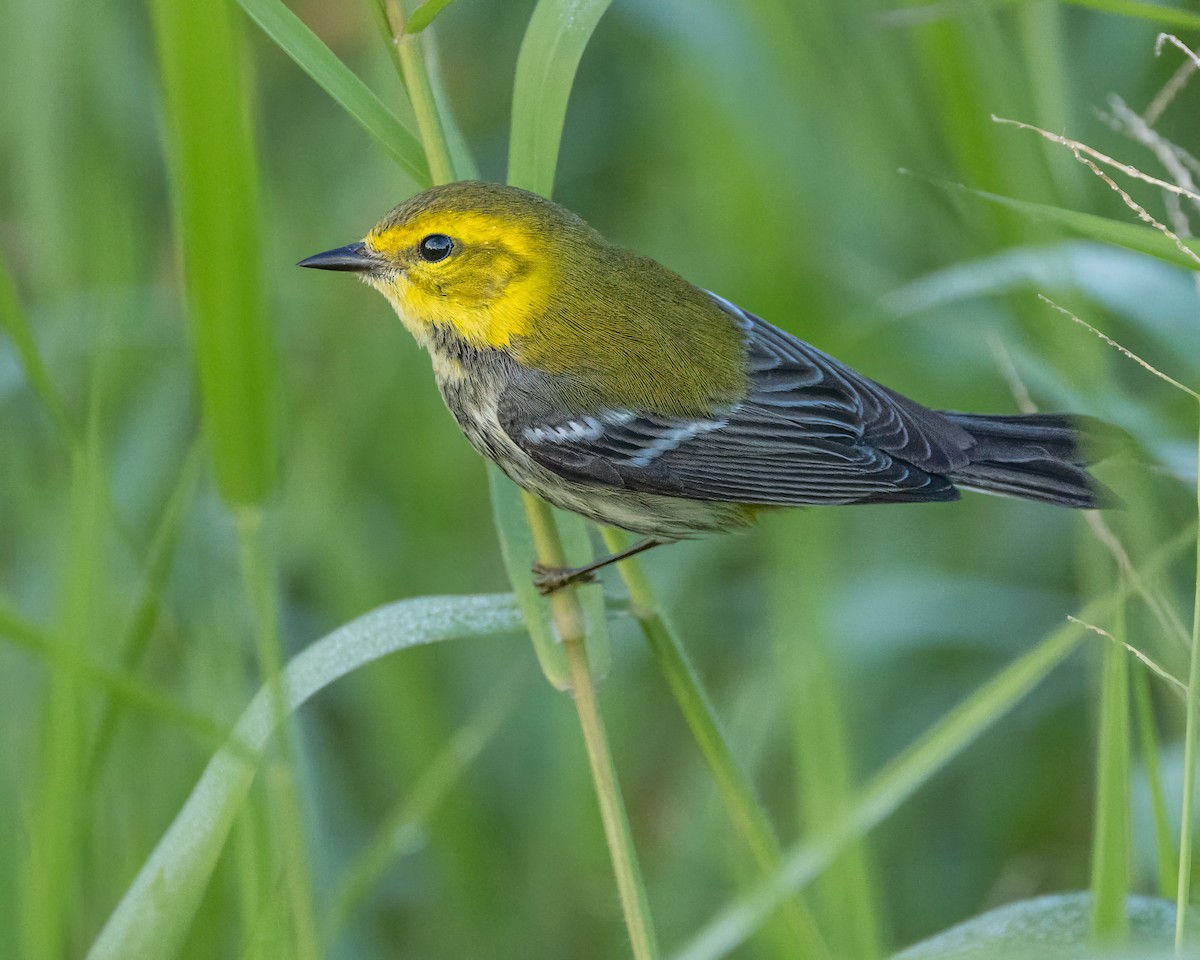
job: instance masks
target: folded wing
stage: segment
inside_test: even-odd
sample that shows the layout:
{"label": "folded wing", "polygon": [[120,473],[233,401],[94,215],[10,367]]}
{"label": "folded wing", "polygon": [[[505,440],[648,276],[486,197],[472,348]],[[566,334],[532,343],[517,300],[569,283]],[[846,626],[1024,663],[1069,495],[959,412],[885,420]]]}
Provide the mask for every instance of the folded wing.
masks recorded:
{"label": "folded wing", "polygon": [[568,394],[545,375],[526,376],[508,388],[497,411],[508,434],[537,463],[563,477],[579,482],[694,499],[769,505],[837,504],[958,499],[959,495],[948,475],[967,465],[974,438],[956,423],[862,376],[813,347],[722,300],[713,298],[746,334],[748,389],[742,401],[692,417],[671,416],[649,411],[612,407],[551,414],[545,397]]}

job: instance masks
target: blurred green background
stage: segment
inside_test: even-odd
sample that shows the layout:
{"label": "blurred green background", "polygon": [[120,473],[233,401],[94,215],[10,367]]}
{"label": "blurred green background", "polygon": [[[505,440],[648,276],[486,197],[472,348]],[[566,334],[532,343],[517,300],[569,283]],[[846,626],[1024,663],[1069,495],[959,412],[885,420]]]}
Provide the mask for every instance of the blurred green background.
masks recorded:
{"label": "blurred green background", "polygon": [[[1183,61],[1177,51],[1154,57],[1156,22],[1050,2],[955,3],[616,0],[584,56],[566,122],[556,197],[605,232],[934,408],[1014,412],[1013,372],[1039,406],[1103,416],[1139,438],[1134,455],[1100,469],[1129,505],[1107,519],[1137,564],[1195,518],[1195,407],[1035,297],[1047,293],[1190,386],[1200,383],[1200,309],[1187,271],[928,182],[929,178],[1127,221],[1134,215],[1064,149],[989,119],[994,113],[1065,133],[1160,176],[1153,157],[1096,116],[1114,93],[1140,112]],[[13,337],[0,337],[0,956],[82,956],[260,680],[234,520],[219,498],[203,445],[193,351],[183,309],[153,25],[144,4],[0,1],[0,255],[12,282],[0,310],[28,321],[50,390],[42,389]],[[791,512],[748,534],[655,550],[645,564],[786,844],[820,819],[812,794],[862,781],[980,683],[1117,582],[1111,559],[1077,513],[971,495],[958,504]],[[328,956],[623,957],[627,948],[572,704],[542,680],[528,641],[518,636],[408,650],[338,683],[303,711],[293,744],[307,889]],[[349,279],[294,268],[298,258],[354,240],[417,185],[236,8],[261,205],[257,226],[265,306],[277,366],[278,478],[265,513],[285,656],[362,612],[400,597],[508,590],[491,519],[484,466],[444,410],[427,363],[380,297]],[[881,956],[993,905],[1089,884],[1100,652],[1099,637],[899,810],[812,892],[836,956]],[[600,692],[661,939],[679,945],[741,889],[747,872],[700,756],[636,629],[617,618],[612,669]],[[278,759],[262,776],[238,821],[184,949],[188,957],[287,956],[289,861],[270,781],[291,768]],[[443,84],[485,179],[504,179],[512,76],[531,2],[456,0],[435,24]],[[299,2],[292,9],[399,114],[406,100],[368,4]],[[1169,810],[1178,810],[1183,711],[1156,679],[1154,697]],[[1134,765],[1134,889],[1160,891],[1144,779]],[[1187,652],[1140,608],[1129,609],[1127,638],[1181,677]],[[1167,108],[1156,129],[1200,154],[1200,81]],[[1181,560],[1153,581],[1179,621],[1191,618],[1192,566]],[[845,771],[813,761],[814,737],[843,757]],[[766,935],[737,956],[789,955]],[[1140,184],[1129,188],[1160,218],[1163,197]],[[462,736],[480,740],[477,756],[454,763]],[[365,850],[384,854],[357,887]]]}

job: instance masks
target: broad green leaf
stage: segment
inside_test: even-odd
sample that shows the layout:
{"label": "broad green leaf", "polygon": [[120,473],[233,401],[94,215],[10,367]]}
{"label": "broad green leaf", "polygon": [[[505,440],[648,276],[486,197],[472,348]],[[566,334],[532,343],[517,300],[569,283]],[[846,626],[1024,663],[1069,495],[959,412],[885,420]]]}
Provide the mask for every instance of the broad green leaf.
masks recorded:
{"label": "broad green leaf", "polygon": [[152,10],[162,78],[177,242],[181,253],[189,321],[198,364],[204,426],[222,496],[232,505],[261,504],[272,488],[275,470],[276,371],[260,276],[261,244],[256,164],[245,105],[239,52],[232,12],[226,3],[202,4],[154,0]]}
{"label": "broad green leaf", "polygon": [[[1096,954],[1087,948],[1092,910],[1091,894],[1082,892],[1043,896],[1008,904],[950,928],[893,956],[892,960],[967,960],[971,958],[1073,958],[1079,960]],[[1140,948],[1167,948],[1173,941],[1175,912],[1173,904],[1157,898],[1131,895],[1125,900],[1124,918],[1129,927],[1132,944]]]}
{"label": "broad green leaf", "polygon": [[591,34],[612,0],[540,0],[534,11],[520,49],[514,85],[508,177],[509,183],[547,196],[551,196],[568,99],[578,65]]}
{"label": "broad green leaf", "polygon": [[448,6],[454,0],[428,0],[414,10],[405,23],[405,32],[412,34],[419,33],[428,27],[444,8]]}
{"label": "broad green leaf", "polygon": [[419,187],[429,187],[431,180],[423,149],[418,139],[348,67],[280,0],[237,0],[242,8],[287,55],[336,101],[378,142],[383,146]]}
{"label": "broad green leaf", "polygon": [[[121,960],[132,957],[166,958],[176,956],[262,756],[280,720],[270,682],[262,687],[239,719],[226,746],[212,758],[182,808],[141,869],[87,954],[90,960]],[[522,630],[521,616],[511,594],[454,597],[426,597],[397,602],[359,617],[306,648],[286,665],[279,682],[287,715],[333,681],[387,654],[411,647],[456,638],[499,635]]]}

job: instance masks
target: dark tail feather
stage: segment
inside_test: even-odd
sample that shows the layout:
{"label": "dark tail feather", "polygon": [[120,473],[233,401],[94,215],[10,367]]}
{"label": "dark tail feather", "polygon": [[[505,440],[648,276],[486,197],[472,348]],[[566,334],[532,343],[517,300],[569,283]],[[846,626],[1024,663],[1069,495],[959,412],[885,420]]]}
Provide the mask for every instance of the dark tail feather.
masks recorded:
{"label": "dark tail feather", "polygon": [[1119,498],[1087,472],[1086,467],[1112,454],[1127,436],[1120,429],[1091,417],[1056,414],[982,415],[942,412],[945,416],[970,433],[978,443],[968,451],[970,463],[953,474],[950,479],[960,487],[1075,508],[1090,509],[1120,506]]}

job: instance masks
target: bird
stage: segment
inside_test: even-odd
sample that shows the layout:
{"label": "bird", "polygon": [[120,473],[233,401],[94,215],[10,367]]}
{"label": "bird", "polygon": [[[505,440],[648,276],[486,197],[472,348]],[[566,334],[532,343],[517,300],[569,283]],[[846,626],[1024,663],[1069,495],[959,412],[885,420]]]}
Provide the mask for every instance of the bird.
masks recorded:
{"label": "bird", "polygon": [[589,579],[600,568],[661,544],[751,526],[762,513],[788,507],[953,501],[966,489],[1079,509],[1098,509],[1117,500],[1086,468],[1108,454],[1115,428],[1093,417],[1057,413],[979,414],[930,409],[857,372],[821,350],[654,261],[610,243],[580,217],[549,199],[518,188],[481,181],[459,181],[433,187],[398,204],[362,240],[299,260],[300,267],[350,272],[384,295],[415,340],[428,351],[443,400],[472,446],[522,488],[558,507],[642,536],[632,547],[578,568],[533,567],[535,583],[543,594]]}

